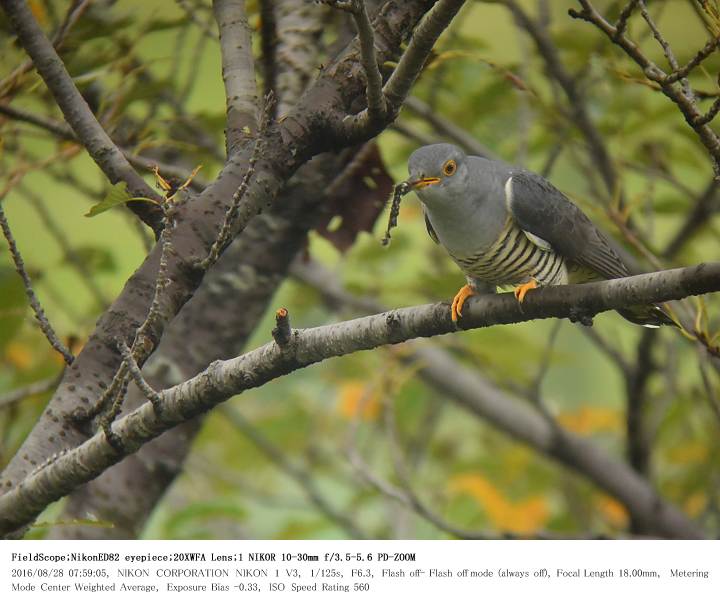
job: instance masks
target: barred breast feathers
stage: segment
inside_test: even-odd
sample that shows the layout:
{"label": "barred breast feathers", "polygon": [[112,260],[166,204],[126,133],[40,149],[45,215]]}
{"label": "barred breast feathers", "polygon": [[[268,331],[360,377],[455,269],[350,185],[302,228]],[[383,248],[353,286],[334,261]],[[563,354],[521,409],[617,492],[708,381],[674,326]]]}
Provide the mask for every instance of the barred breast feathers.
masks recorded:
{"label": "barred breast feathers", "polygon": [[550,248],[539,245],[530,238],[509,217],[497,240],[489,248],[463,256],[451,254],[454,260],[467,276],[494,285],[503,286],[516,285],[533,277],[540,285],[553,285],[568,283],[568,273],[566,264],[563,259]]}

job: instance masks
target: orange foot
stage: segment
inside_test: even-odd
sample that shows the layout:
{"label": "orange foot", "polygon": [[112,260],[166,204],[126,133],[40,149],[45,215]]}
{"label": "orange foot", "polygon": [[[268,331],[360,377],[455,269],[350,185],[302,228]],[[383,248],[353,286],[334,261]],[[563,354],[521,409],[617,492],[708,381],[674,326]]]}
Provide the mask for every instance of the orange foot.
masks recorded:
{"label": "orange foot", "polygon": [[529,281],[518,286],[514,290],[514,295],[517,300],[521,303],[523,302],[525,297],[530,290],[540,287],[538,283],[534,278]]}
{"label": "orange foot", "polygon": [[458,291],[453,300],[451,306],[451,317],[453,322],[457,322],[459,317],[462,317],[462,308],[466,300],[470,297],[476,294],[475,290],[466,284]]}

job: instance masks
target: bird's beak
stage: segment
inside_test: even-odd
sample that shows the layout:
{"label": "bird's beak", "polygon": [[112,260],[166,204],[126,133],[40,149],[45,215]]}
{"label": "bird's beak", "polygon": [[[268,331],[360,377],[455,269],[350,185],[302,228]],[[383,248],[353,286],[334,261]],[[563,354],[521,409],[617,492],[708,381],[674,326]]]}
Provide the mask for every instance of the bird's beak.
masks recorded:
{"label": "bird's beak", "polygon": [[436,177],[424,177],[414,181],[411,181],[409,184],[411,189],[416,190],[422,189],[428,186],[433,185],[439,183],[441,179]]}

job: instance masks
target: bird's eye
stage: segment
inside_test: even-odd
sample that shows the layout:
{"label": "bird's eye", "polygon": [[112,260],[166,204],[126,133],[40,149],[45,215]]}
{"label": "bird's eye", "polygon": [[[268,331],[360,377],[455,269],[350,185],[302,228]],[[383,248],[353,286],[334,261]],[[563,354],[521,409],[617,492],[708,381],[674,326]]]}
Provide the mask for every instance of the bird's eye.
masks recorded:
{"label": "bird's eye", "polygon": [[451,159],[446,162],[443,167],[443,172],[446,176],[450,177],[456,172],[457,166],[456,161]]}

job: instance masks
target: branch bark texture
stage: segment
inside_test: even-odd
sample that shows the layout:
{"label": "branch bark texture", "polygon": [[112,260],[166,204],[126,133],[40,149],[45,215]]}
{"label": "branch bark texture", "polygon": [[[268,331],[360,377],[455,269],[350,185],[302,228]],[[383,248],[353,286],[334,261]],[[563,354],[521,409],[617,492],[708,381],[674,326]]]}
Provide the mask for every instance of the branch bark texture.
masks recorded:
{"label": "branch bark texture", "polygon": [[[19,485],[0,497],[0,531],[8,533],[29,522],[50,503],[98,475],[147,442],[173,427],[208,410],[230,397],[322,360],[380,346],[455,331],[447,303],[440,303],[396,310],[327,326],[295,331],[290,343],[280,348],[274,341],[232,360],[215,362],[206,370],[192,379],[160,393],[161,405],[155,406],[148,402],[115,423],[113,429],[123,447],[121,451],[109,443],[101,431],[69,452],[58,456],[39,468]],[[586,285],[550,287],[531,293],[521,307],[511,294],[477,296],[468,306],[463,317],[463,328],[512,323],[548,317],[571,317],[579,312],[584,316],[613,308],[621,308],[630,304],[648,304],[720,290],[720,263],[709,263],[695,266]]]}

